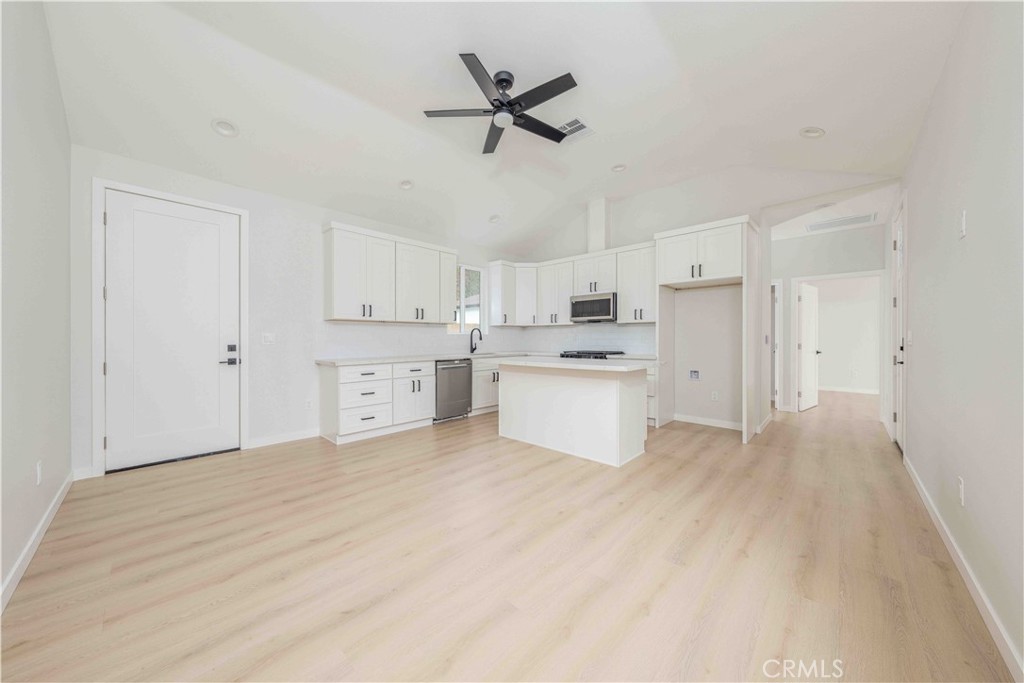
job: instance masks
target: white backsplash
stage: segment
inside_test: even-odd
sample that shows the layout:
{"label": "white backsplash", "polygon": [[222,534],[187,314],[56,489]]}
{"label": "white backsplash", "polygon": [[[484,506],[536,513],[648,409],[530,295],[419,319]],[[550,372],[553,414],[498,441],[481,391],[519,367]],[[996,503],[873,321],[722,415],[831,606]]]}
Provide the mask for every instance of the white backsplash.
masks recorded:
{"label": "white backsplash", "polygon": [[[441,326],[391,323],[369,324],[358,322],[322,323],[315,346],[317,358],[351,358],[441,353],[446,355],[470,351],[468,335],[453,335]],[[655,325],[619,325],[603,323],[567,326],[527,328],[505,327],[492,327],[477,346],[480,352],[515,351],[556,352],[579,349],[617,350],[638,354],[655,354]]]}

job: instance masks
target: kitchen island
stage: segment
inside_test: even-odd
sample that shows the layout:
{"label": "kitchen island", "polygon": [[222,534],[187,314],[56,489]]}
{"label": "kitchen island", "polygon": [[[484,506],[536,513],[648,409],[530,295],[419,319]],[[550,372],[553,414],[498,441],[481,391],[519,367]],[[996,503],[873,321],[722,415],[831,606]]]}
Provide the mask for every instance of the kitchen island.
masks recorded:
{"label": "kitchen island", "polygon": [[520,358],[500,361],[499,404],[499,435],[602,463],[618,467],[643,454],[647,431],[646,366],[628,361],[563,359],[557,358]]}

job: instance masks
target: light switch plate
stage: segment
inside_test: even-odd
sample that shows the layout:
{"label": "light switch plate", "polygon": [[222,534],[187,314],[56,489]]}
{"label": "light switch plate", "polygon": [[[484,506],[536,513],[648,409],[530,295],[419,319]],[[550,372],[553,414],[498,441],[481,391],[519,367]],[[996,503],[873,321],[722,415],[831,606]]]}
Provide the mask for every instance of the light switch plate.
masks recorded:
{"label": "light switch plate", "polygon": [[692,381],[700,381],[700,370],[689,370],[689,379]]}
{"label": "light switch plate", "polygon": [[268,332],[263,332],[262,335],[262,344],[267,345],[273,345],[275,342],[275,334]]}

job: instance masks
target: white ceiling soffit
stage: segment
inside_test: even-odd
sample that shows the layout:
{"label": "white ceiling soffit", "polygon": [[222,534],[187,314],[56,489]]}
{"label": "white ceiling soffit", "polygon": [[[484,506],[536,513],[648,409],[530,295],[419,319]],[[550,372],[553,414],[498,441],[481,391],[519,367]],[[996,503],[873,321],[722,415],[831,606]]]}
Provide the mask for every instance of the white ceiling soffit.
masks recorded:
{"label": "white ceiling soffit", "polygon": [[865,187],[855,194],[851,191],[817,196],[793,203],[789,208],[793,211],[803,210],[793,217],[770,226],[773,240],[797,238],[816,234],[869,227],[888,223],[899,191],[898,183],[890,182],[884,184]]}
{"label": "white ceiling soffit", "polygon": [[[964,6],[944,3],[556,3],[525,6],[520,3],[181,3],[66,3],[45,6],[74,143],[420,230],[452,244],[463,240],[494,249],[517,249],[551,226],[544,220],[595,194],[625,198],[738,166],[890,177],[902,172]],[[487,119],[425,119],[422,109],[482,106],[483,98],[457,55],[475,51],[491,72],[504,68],[516,74],[515,94],[571,70],[580,86],[530,112],[555,127],[579,116],[597,133],[561,147],[516,129],[506,132],[495,155],[481,155]],[[214,136],[209,121],[222,116],[242,130],[236,139]],[[823,126],[829,133],[819,141],[799,138],[796,130],[807,125]],[[413,192],[400,192],[399,180],[415,179]],[[609,173],[616,162],[629,165],[626,173]],[[501,225],[487,224],[488,215],[502,214]]]}

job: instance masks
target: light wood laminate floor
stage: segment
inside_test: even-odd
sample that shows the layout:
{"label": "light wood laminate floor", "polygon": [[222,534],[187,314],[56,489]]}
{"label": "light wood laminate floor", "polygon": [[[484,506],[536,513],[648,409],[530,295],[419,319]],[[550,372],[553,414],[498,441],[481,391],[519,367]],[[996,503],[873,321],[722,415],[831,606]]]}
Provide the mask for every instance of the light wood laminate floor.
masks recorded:
{"label": "light wood laminate floor", "polygon": [[619,470],[496,437],[495,414],[338,447],[319,438],[155,467],[74,483],[3,617],[2,676],[8,680],[485,680],[725,680],[764,679],[767,659],[842,660],[843,680],[1009,680],[1009,673],[878,418],[874,397],[823,393],[821,407],[802,415],[780,414],[763,435],[744,447],[737,432],[676,423],[650,433],[647,454]]}

